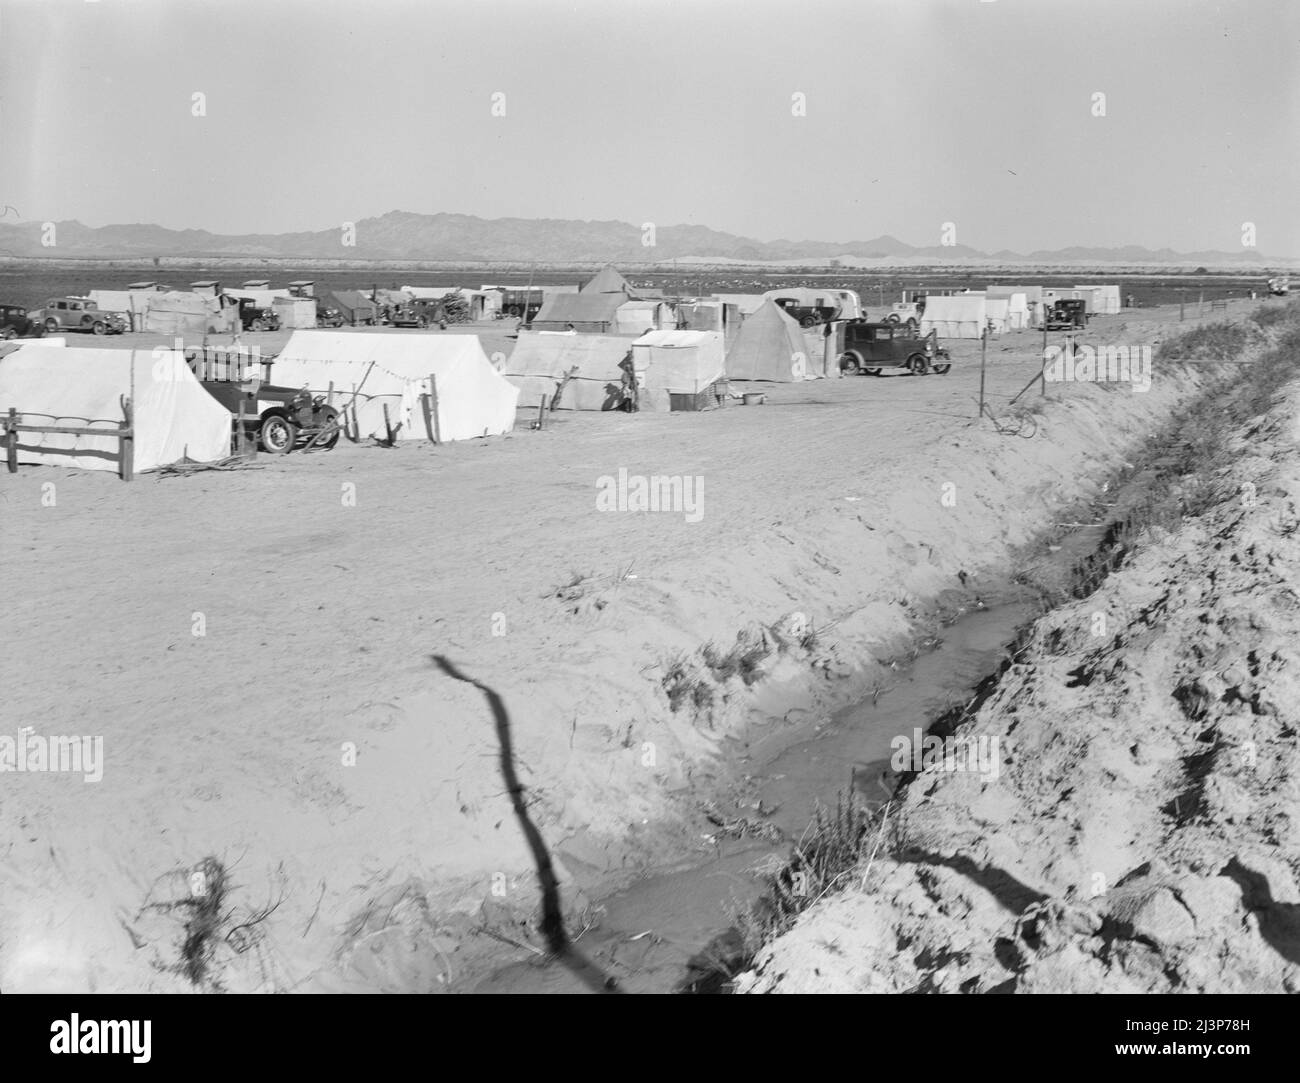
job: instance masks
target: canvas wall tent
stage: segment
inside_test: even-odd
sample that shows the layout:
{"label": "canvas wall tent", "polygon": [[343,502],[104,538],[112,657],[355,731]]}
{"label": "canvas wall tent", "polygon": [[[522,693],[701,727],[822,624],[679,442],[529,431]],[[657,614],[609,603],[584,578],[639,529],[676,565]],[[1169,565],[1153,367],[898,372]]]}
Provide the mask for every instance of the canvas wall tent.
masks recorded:
{"label": "canvas wall tent", "polygon": [[521,333],[505,367],[506,377],[513,386],[519,389],[520,401],[528,407],[554,395],[567,373],[574,372],[565,387],[555,408],[562,409],[599,411],[616,409],[623,400],[623,377],[631,364],[632,336],[536,333]]}
{"label": "canvas wall tent", "polygon": [[238,311],[236,307],[222,304],[220,298],[203,296],[187,292],[174,291],[165,293],[157,293],[150,297],[143,327],[148,333],[177,335],[202,335],[208,333],[232,333],[237,329]]}
{"label": "canvas wall tent", "polygon": [[291,297],[289,298],[277,298],[272,307],[279,320],[281,329],[308,329],[317,327],[317,310],[315,297]]}
{"label": "canvas wall tent", "polygon": [[1076,286],[1076,290],[1089,290],[1093,292],[1094,298],[1093,311],[1098,314],[1112,315],[1120,313],[1121,309],[1119,285],[1090,285],[1088,286]]}
{"label": "canvas wall tent", "polygon": [[808,377],[808,348],[799,325],[772,301],[766,299],[761,307],[745,319],[727,354],[726,371],[729,379],[782,382],[796,382]]}
{"label": "canvas wall tent", "polygon": [[619,307],[616,313],[616,332],[620,334],[640,334],[647,331],[662,330],[674,330],[676,326],[676,316],[673,306],[663,302],[638,300],[626,302]]}
{"label": "canvas wall tent", "polygon": [[503,293],[497,290],[481,290],[461,289],[456,291],[459,296],[464,299],[468,307],[469,318],[475,321],[495,318],[501,310]]}
{"label": "canvas wall tent", "polygon": [[987,318],[987,299],[982,295],[967,294],[947,297],[928,296],[919,331],[927,335],[932,329],[941,338],[955,339],[960,338],[978,339],[983,336]]}
{"label": "canvas wall tent", "polygon": [[378,312],[374,302],[369,299],[367,295],[355,290],[336,290],[324,295],[322,302],[323,306],[337,308],[346,322],[354,326],[368,322],[377,322]]}
{"label": "canvas wall tent", "polygon": [[632,343],[634,369],[646,388],[677,395],[696,395],[724,376],[726,366],[724,336],[718,331],[660,330],[644,334]]}
{"label": "canvas wall tent", "polygon": [[992,299],[985,297],[986,320],[991,334],[998,335],[1006,333],[1010,328],[1008,311],[1010,302],[1006,299]]}
{"label": "canvas wall tent", "polygon": [[[0,359],[0,414],[12,407],[30,424],[116,429],[123,417],[121,397],[130,397],[133,405],[134,471],[145,472],[184,458],[204,463],[219,460],[231,454],[232,415],[203,389],[178,351],[149,348],[141,350],[33,347],[26,345]],[[119,441],[114,437],[19,433],[18,462],[116,472]]]}
{"label": "canvas wall tent", "polygon": [[[307,389],[314,394],[326,394],[333,384],[335,406],[354,405],[346,413],[355,417],[359,438],[386,437],[384,406],[398,439],[435,439],[454,441],[509,432],[513,428],[519,392],[490,363],[476,335],[407,335],[310,330],[295,331],[271,366],[270,380],[276,385]],[[431,376],[436,378],[436,426],[427,417]]]}
{"label": "canvas wall tent", "polygon": [[[1008,311],[1007,316],[1008,328],[1013,330],[1027,328],[1035,325],[1035,320],[1030,308],[1028,295],[1023,287],[1008,287],[990,286],[984,292],[988,300],[1004,299],[1008,301]],[[1036,302],[1041,297],[1041,288],[1034,286],[1034,297]]]}
{"label": "canvas wall tent", "polygon": [[612,333],[617,329],[617,311],[628,299],[622,293],[577,293],[548,295],[532,323],[533,330],[551,330],[562,331],[570,329],[587,333]]}

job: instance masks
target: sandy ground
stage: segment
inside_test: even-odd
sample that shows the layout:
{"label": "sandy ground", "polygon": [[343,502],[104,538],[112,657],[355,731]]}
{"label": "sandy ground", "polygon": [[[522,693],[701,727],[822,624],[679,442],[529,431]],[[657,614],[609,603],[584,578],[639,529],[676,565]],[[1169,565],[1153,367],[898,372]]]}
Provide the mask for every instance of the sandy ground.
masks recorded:
{"label": "sandy ground", "polygon": [[[978,343],[952,343],[957,364],[948,376],[843,379],[765,386],[767,404],[698,414],[558,415],[547,429],[449,446],[342,446],[326,454],[259,457],[256,469],[122,483],[110,475],[25,468],[0,478],[6,607],[4,724],[0,732],[103,736],[104,778],[11,772],[0,790],[0,990],[423,990],[456,987],[484,942],[478,927],[528,941],[538,897],[532,862],[500,775],[498,735],[485,695],[438,668],[437,654],[503,697],[530,814],[557,859],[566,905],[575,914],[605,886],[698,845],[697,803],[726,777],[721,740],[751,723],[862,696],[872,657],[909,636],[918,612],[940,596],[971,601],[986,569],[996,569],[1199,386],[1195,369],[1159,375],[1150,393],[1088,385],[1053,386],[1036,407],[1036,435],[1026,440],[975,420]],[[597,510],[598,483],[619,473],[703,478],[702,514]],[[992,342],[986,384],[997,413],[1036,371],[1040,335],[1029,331]],[[710,641],[728,649],[741,635],[770,649],[753,683],[709,676],[699,654]],[[1088,341],[1154,342],[1177,327],[1177,307],[1097,321]],[[670,709],[664,681],[673,659],[712,695]],[[827,630],[812,651],[780,638],[792,619]],[[184,973],[182,944],[203,925],[199,965]],[[144,335],[104,343],[150,347]]]}
{"label": "sandy ground", "polygon": [[1300,657],[1300,517],[1300,390],[1292,379],[1261,414],[1253,403],[1233,422],[1220,461],[1167,482],[1194,501],[1208,493],[1209,509],[1145,531],[1134,554],[1095,594],[1042,616],[996,691],[961,734],[999,742],[1002,767],[997,777],[936,769],[920,774],[902,796],[877,860],[858,867],[848,889],[817,904],[763,952],[739,984],[744,992],[1300,992],[1300,719],[1294,688]]}

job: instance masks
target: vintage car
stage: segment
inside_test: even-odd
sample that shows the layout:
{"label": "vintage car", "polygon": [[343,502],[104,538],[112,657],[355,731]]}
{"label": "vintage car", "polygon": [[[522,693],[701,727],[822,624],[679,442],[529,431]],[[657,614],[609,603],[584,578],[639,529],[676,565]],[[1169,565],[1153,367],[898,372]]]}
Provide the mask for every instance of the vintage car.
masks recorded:
{"label": "vintage car", "polygon": [[1088,320],[1087,305],[1085,301],[1080,299],[1061,299],[1054,302],[1048,310],[1046,317],[1046,330],[1069,330],[1085,328]]}
{"label": "vintage car", "polygon": [[237,419],[242,403],[246,434],[256,440],[263,451],[274,454],[286,454],[298,445],[325,450],[333,448],[338,441],[340,430],[337,409],[325,404],[325,396],[312,394],[305,390],[267,384],[204,379],[200,381],[203,387]]}
{"label": "vintage car", "polygon": [[843,374],[865,374],[879,377],[885,368],[903,368],[918,376],[930,373],[945,374],[951,369],[951,361],[947,350],[939,346],[936,333],[932,331],[924,335],[905,324],[856,320],[842,324],[841,335],[840,369]]}
{"label": "vintage car", "polygon": [[44,328],[40,321],[33,319],[24,306],[0,304],[0,339],[11,339],[19,337],[40,337],[44,332]]}
{"label": "vintage car", "polygon": [[239,313],[242,330],[257,332],[280,330],[280,318],[274,313],[273,309],[259,306],[253,298],[239,298]]}
{"label": "vintage car", "polygon": [[40,322],[47,334],[55,334],[61,331],[76,331],[87,332],[97,335],[125,333],[129,327],[126,317],[121,313],[100,310],[95,302],[83,297],[62,297],[49,299],[43,308],[29,314],[32,319]]}
{"label": "vintage car", "polygon": [[426,328],[435,323],[445,326],[446,316],[445,307],[441,299],[417,299],[410,303],[394,308],[389,314],[389,321],[393,326]]}

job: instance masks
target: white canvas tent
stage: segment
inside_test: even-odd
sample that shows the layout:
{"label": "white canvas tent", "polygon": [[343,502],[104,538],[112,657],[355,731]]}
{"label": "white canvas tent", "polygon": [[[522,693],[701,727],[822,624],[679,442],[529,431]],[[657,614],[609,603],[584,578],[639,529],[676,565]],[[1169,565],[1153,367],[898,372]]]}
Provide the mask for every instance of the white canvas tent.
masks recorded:
{"label": "white canvas tent", "polygon": [[[335,406],[351,406],[347,416],[355,418],[358,437],[385,436],[391,424],[400,439],[464,440],[512,431],[519,392],[492,367],[476,335],[407,335],[309,330],[295,330],[271,366],[271,382],[326,395],[333,385]],[[436,411],[430,412],[431,377],[436,379]]]}
{"label": "white canvas tent", "polygon": [[120,312],[126,316],[132,331],[144,331],[150,299],[160,294],[158,290],[90,290],[87,297],[94,302],[101,311]]}
{"label": "white canvas tent", "polygon": [[934,330],[940,338],[955,339],[960,338],[979,339],[984,332],[987,318],[987,300],[983,295],[968,294],[945,297],[928,296],[921,320],[920,329],[922,335]]}
{"label": "white canvas tent", "polygon": [[[1008,301],[1007,318],[1007,326],[1009,330],[1025,329],[1033,325],[1028,295],[1023,287],[1005,286],[990,286],[984,292],[987,299],[991,301],[1000,299]],[[1035,301],[1041,296],[1041,289],[1035,287]]]}
{"label": "white canvas tent", "polygon": [[650,301],[629,301],[619,306],[615,313],[616,331],[620,334],[640,334],[644,332],[665,329],[672,330],[675,326],[675,318],[671,305],[662,302]]}
{"label": "white canvas tent", "polygon": [[1078,290],[1088,290],[1092,291],[1094,299],[1092,312],[1105,315],[1119,314],[1121,310],[1119,285],[1082,285],[1074,288]]}
{"label": "white canvas tent", "polygon": [[1010,329],[1009,318],[1009,303],[1008,299],[985,297],[986,320],[991,334],[998,335],[1004,334]]}
{"label": "white canvas tent", "polygon": [[633,337],[622,336],[545,332],[523,332],[505,366],[506,378],[518,391],[524,406],[531,406],[555,394],[566,375],[572,374],[556,405],[557,409],[586,410],[613,410],[623,402],[624,375],[631,369]]}
{"label": "white canvas tent", "polygon": [[[165,349],[53,348],[48,344],[34,348],[28,344],[0,358],[0,414],[13,407],[28,424],[96,428],[112,433],[123,419],[122,398],[132,398],[134,432],[133,469],[140,473],[187,458],[199,462],[215,461],[231,454],[232,415],[204,390],[179,352]],[[119,442],[116,436],[19,433],[18,462],[116,472]]]}
{"label": "white canvas tent", "polygon": [[729,350],[726,360],[727,375],[730,379],[781,382],[796,382],[809,378],[808,347],[798,323],[771,300],[765,300],[759,309],[745,319]]}
{"label": "white canvas tent", "polygon": [[311,297],[304,298],[288,297],[286,298],[276,298],[272,307],[279,320],[281,329],[310,329],[317,327],[317,308],[315,299]]}
{"label": "white canvas tent", "polygon": [[149,298],[143,329],[149,333],[175,335],[201,335],[209,332],[230,333],[238,327],[238,310],[233,305],[223,305],[218,297],[205,297],[195,293],[182,291],[156,292]]}
{"label": "white canvas tent", "polygon": [[650,332],[635,340],[632,345],[633,364],[639,379],[644,375],[644,385],[647,389],[676,394],[696,395],[725,375],[725,350],[723,333],[719,331],[660,330]]}

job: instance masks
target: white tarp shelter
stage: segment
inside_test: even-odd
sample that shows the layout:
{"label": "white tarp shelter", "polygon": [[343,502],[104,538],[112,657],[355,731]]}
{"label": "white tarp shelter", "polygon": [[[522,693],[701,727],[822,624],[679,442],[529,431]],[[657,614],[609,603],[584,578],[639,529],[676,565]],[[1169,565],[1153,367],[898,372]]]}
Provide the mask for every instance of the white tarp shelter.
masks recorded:
{"label": "white tarp shelter", "polygon": [[283,297],[275,299],[272,309],[279,320],[281,329],[311,329],[317,327],[317,308],[315,298]]}
{"label": "white tarp shelter", "polygon": [[719,331],[659,330],[644,334],[632,343],[633,364],[639,380],[643,373],[645,388],[676,394],[698,395],[725,374],[725,347],[723,333]]}
{"label": "white tarp shelter", "polygon": [[985,297],[986,320],[991,334],[998,335],[1004,334],[1010,329],[1009,314],[1009,303],[1008,299]]}
{"label": "white tarp shelter", "polygon": [[557,409],[602,411],[616,409],[624,400],[625,377],[631,370],[633,337],[620,336],[548,332],[522,332],[505,366],[506,378],[517,388],[524,406],[531,406],[554,395],[567,374],[571,375],[556,405]]}
{"label": "white tarp shelter", "polygon": [[1120,294],[1118,285],[1082,285],[1074,287],[1078,290],[1091,290],[1094,296],[1093,313],[1106,315],[1119,314],[1121,310]]}
{"label": "white tarp shelter", "polygon": [[[512,431],[519,392],[491,364],[476,335],[406,335],[315,330],[295,330],[272,365],[270,379],[276,385],[308,389],[314,394],[326,394],[333,385],[335,405],[341,408],[351,404],[348,415],[355,418],[358,437],[386,436],[385,412],[399,439],[463,440]],[[430,412],[431,377],[436,380],[436,412]]]}
{"label": "white tarp shelter", "polygon": [[981,294],[968,294],[944,297],[931,295],[927,297],[925,310],[921,318],[920,331],[923,335],[933,330],[942,339],[979,339],[983,335],[987,319],[987,298]]}
{"label": "white tarp shelter", "polygon": [[235,306],[223,304],[219,298],[183,291],[155,292],[149,299],[143,329],[150,333],[176,335],[202,335],[208,333],[233,333],[238,327],[238,311]]}
{"label": "white tarp shelter", "polygon": [[644,332],[665,329],[671,330],[675,328],[675,316],[671,305],[662,302],[633,300],[620,305],[615,314],[616,332],[620,334],[640,334]]}
{"label": "white tarp shelter", "polygon": [[[30,424],[99,428],[112,434],[123,420],[122,397],[132,398],[134,436],[133,469],[140,473],[187,458],[199,462],[217,461],[231,454],[232,416],[199,384],[179,351],[161,349],[55,348],[48,342],[36,347],[29,343],[0,358],[0,414],[12,407]],[[18,462],[117,472],[119,443],[116,436],[19,433]]]}

